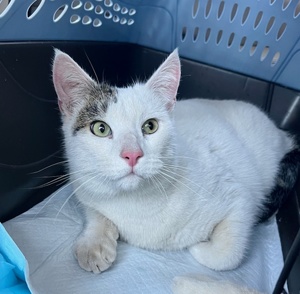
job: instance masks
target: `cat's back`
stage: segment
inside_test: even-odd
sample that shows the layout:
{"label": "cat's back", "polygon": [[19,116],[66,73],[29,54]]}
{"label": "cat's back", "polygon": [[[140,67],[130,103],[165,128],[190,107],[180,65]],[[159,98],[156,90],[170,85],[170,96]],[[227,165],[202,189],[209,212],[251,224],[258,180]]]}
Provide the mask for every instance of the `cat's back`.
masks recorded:
{"label": "cat's back", "polygon": [[[249,103],[241,101],[233,100],[216,100],[206,99],[195,98],[191,99],[183,100],[177,102],[175,111],[175,115],[176,121],[184,122],[199,121],[204,122],[211,119],[217,121],[223,122],[224,123],[228,122],[232,125],[235,126],[245,122],[249,123],[251,120],[252,124],[247,127],[251,128],[255,127],[255,124],[261,124],[261,123],[269,120],[265,114],[257,107]],[[210,126],[214,129],[214,124]]]}
{"label": "cat's back", "polygon": [[257,107],[246,102],[230,100],[189,99],[179,101],[175,109],[175,124],[178,131],[190,147],[191,145],[195,152],[205,152],[206,158],[216,156],[237,171],[236,175],[240,172],[253,169],[253,173],[258,173],[260,178],[265,183],[264,187],[270,187],[274,179],[279,163],[283,156],[293,148],[293,143],[288,134],[277,128],[273,122]]}
{"label": "cat's back", "polygon": [[194,138],[200,135],[207,138],[212,138],[218,140],[225,140],[231,137],[236,136],[246,144],[256,149],[266,147],[265,143],[270,144],[270,148],[280,149],[285,153],[289,151],[292,147],[292,141],[286,133],[278,129],[265,113],[255,106],[246,102],[234,100],[218,100],[200,99],[197,98],[179,101],[175,110],[175,121],[177,129],[183,134],[189,134]]}
{"label": "cat's back", "polygon": [[214,100],[193,98],[195,99],[190,99],[178,101],[175,110],[175,122],[177,130],[189,140],[189,139],[193,140],[198,138],[205,139],[212,142],[216,141],[225,142],[230,139],[231,141],[234,137],[243,138],[249,141],[256,133],[252,130],[257,130],[258,126],[262,126],[259,131],[263,131],[268,133],[277,131],[272,122],[256,107],[248,103],[234,100]]}

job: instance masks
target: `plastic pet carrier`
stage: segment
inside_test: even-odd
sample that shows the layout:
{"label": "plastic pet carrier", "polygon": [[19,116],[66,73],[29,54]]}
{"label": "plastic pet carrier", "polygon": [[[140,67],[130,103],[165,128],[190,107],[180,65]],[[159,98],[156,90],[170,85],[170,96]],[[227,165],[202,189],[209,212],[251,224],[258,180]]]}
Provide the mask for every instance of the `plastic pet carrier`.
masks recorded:
{"label": "plastic pet carrier", "polygon": [[[130,84],[134,78],[145,80],[170,52],[178,46],[182,61],[182,76],[178,98],[200,97],[214,99],[238,99],[252,102],[267,112],[280,128],[300,135],[300,1],[294,0],[102,0],[0,0],[0,213],[0,219],[25,255],[29,245],[20,239],[21,231],[13,232],[11,221],[42,201],[64,184],[56,181],[56,177],[65,173],[63,161],[62,141],[56,95],[51,80],[51,65],[54,47],[65,51],[90,73],[118,86]],[[299,199],[300,181],[277,215],[281,249],[285,263],[274,293],[279,293],[287,278],[288,293],[300,293],[300,268],[299,245],[300,212]]]}

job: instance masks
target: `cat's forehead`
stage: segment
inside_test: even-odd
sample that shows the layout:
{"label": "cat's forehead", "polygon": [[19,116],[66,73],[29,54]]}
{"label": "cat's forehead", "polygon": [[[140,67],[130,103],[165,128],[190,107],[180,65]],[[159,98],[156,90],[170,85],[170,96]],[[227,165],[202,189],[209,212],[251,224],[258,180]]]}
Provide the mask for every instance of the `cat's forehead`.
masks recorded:
{"label": "cat's forehead", "polygon": [[162,111],[164,108],[161,104],[161,100],[153,98],[153,93],[143,84],[138,84],[138,83],[130,87],[117,89],[117,102],[109,105],[107,115],[116,117],[116,114],[120,118],[131,120],[136,120],[139,118],[144,119],[142,118],[146,116],[150,116]]}

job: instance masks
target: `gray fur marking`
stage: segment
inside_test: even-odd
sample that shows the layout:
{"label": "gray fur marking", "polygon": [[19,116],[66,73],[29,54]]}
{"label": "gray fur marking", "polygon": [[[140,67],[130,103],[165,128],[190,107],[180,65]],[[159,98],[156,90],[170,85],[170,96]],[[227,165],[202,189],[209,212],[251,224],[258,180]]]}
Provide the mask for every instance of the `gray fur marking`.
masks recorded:
{"label": "gray fur marking", "polygon": [[270,195],[266,195],[266,198],[260,214],[258,218],[258,222],[262,222],[270,218],[283,204],[287,199],[294,187],[299,173],[300,165],[300,148],[296,145],[295,148],[286,154],[280,162],[275,185]]}
{"label": "gray fur marking", "polygon": [[86,93],[83,98],[86,100],[85,106],[79,111],[78,116],[73,128],[73,136],[80,130],[85,127],[90,123],[97,117],[102,116],[106,113],[108,107],[112,102],[117,103],[117,89],[105,83],[99,84],[94,84],[90,86],[90,87],[86,89]]}

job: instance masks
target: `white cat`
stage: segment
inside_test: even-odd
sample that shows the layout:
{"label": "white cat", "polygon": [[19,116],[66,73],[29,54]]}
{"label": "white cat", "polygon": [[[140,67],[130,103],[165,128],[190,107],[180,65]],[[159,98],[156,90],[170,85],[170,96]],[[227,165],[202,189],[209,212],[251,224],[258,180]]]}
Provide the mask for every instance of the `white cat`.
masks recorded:
{"label": "white cat", "polygon": [[[126,88],[118,88],[94,81],[66,54],[57,49],[53,65],[53,79],[62,116],[65,149],[69,164],[70,177],[78,200],[84,205],[86,213],[86,226],[77,241],[75,252],[80,266],[85,270],[99,273],[110,267],[116,258],[117,241],[119,237],[129,243],[146,249],[175,250],[187,248],[198,262],[212,269],[219,270],[235,269],[242,262],[254,226],[263,215],[267,197],[275,188],[281,160],[294,148],[293,139],[286,133],[278,129],[264,113],[251,104],[237,101],[216,101],[200,99],[192,99],[175,102],[180,78],[180,61],[176,50],[170,55],[145,84],[138,83]],[[190,293],[183,287],[182,280],[176,280],[177,289]]]}

